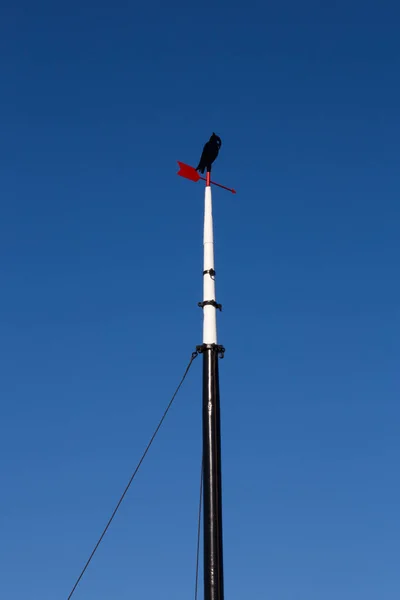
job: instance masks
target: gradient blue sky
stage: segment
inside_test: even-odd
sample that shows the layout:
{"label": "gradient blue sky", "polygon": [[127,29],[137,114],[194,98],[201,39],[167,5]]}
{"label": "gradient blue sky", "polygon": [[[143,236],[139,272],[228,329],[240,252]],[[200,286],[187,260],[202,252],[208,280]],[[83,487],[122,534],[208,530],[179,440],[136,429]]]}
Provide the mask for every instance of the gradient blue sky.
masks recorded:
{"label": "gradient blue sky", "polygon": [[[238,189],[237,197],[215,190],[217,297],[225,308],[219,320],[220,341],[228,350],[221,367],[226,583],[226,599],[321,600],[398,600],[400,593],[399,375],[400,299],[399,266],[400,15],[397,3],[305,3],[223,2],[219,4],[103,2],[2,2],[0,6],[0,278],[0,412],[0,599],[65,600],[186,366],[195,345],[201,342],[202,246],[203,188],[176,177],[176,159],[194,164],[213,129],[222,137],[223,146],[214,177]],[[198,358],[165,426],[73,600],[186,599],[193,596],[201,421],[201,362]]]}

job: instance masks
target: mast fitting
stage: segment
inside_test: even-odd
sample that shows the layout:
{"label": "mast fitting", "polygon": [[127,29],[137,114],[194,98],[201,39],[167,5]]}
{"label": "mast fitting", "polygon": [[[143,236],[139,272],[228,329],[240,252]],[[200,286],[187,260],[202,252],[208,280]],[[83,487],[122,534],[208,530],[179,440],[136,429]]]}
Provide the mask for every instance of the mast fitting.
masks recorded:
{"label": "mast fitting", "polygon": [[217,303],[215,300],[204,300],[206,301],[198,302],[198,306],[201,308],[204,308],[204,306],[209,305],[210,305],[219,310],[222,311],[222,305]]}
{"label": "mast fitting", "polygon": [[204,344],[196,346],[196,351],[199,355],[210,349],[214,349],[218,352],[220,359],[224,358],[225,351],[226,351],[224,346],[216,344]]}
{"label": "mast fitting", "polygon": [[215,270],[211,268],[212,269],[208,269],[203,271],[203,275],[209,274],[211,278],[214,278],[216,274]]}

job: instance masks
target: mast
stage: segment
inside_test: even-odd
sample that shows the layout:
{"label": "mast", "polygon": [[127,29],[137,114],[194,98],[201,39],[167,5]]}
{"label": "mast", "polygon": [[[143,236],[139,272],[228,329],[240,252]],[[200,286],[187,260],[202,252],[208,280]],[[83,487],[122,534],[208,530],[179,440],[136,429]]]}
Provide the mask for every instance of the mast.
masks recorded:
{"label": "mast", "polygon": [[[236,194],[235,189],[211,181],[211,166],[218,155],[222,140],[214,133],[205,146],[197,169],[178,160],[179,170],[178,175],[194,182],[205,179],[204,240],[203,300],[199,305],[203,310],[203,345],[195,347],[197,351],[203,353],[203,397],[202,406],[203,428],[203,470],[202,474],[203,484],[204,526],[204,600],[224,600],[222,513],[221,450],[220,402],[218,360],[223,357],[225,349],[217,342],[217,331],[216,312],[223,308],[216,302],[215,281],[214,246],[211,184]],[[202,173],[207,168],[206,178],[200,176],[198,170]]]}
{"label": "mast", "polygon": [[204,260],[203,283],[203,302],[199,303],[203,310],[203,401],[202,405],[203,421],[203,475],[204,525],[204,600],[224,600],[222,519],[221,449],[220,422],[220,405],[218,361],[224,350],[217,342],[217,330],[216,317],[217,309],[221,310],[221,305],[217,304],[215,292],[214,247],[211,185],[210,172],[207,171],[205,194],[204,227]]}

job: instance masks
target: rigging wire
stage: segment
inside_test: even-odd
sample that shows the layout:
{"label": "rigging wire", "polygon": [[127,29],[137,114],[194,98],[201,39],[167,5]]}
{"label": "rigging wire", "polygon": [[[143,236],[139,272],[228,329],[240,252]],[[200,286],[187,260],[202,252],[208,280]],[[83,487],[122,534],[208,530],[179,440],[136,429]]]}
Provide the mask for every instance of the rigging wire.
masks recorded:
{"label": "rigging wire", "polygon": [[126,486],[113,512],[99,538],[85,565],[75,583],[67,599],[70,600],[79,584],[95,554],[103,539],[113,520],[139,469],[150,448],[170,409],[186,377],[194,360],[198,355],[198,351],[192,353],[191,358],[181,379],[172,397],[159,422],[150,440]]}
{"label": "rigging wire", "polygon": [[200,485],[199,505],[198,516],[197,541],[196,567],[195,586],[195,600],[197,600],[198,594],[198,589],[199,567],[200,548],[201,528],[202,506],[203,482],[203,466],[204,460],[202,456],[201,466]]}

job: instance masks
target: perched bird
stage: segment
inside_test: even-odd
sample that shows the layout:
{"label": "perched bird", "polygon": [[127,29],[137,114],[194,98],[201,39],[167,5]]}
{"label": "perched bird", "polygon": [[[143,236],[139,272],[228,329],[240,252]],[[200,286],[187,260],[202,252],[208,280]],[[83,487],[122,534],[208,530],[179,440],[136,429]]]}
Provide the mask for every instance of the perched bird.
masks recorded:
{"label": "perched bird", "polygon": [[204,146],[202,154],[200,160],[199,164],[196,169],[198,171],[203,174],[206,169],[208,173],[211,172],[211,166],[217,157],[222,143],[221,138],[214,133],[213,133],[208,142]]}

